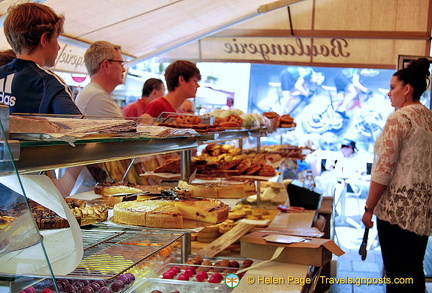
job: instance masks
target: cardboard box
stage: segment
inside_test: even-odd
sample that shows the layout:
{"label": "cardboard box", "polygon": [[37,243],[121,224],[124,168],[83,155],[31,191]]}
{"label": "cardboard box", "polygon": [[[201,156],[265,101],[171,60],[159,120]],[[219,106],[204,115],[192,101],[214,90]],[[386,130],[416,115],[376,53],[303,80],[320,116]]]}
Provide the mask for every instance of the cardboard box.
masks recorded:
{"label": "cardboard box", "polygon": [[345,253],[332,240],[328,239],[313,238],[303,242],[287,244],[266,241],[263,237],[269,235],[276,234],[269,232],[253,232],[244,236],[240,239],[241,243],[241,255],[242,257],[266,260],[271,259],[277,248],[281,246],[285,247],[281,254],[274,261],[316,266],[323,266],[331,260],[333,254],[340,256]]}

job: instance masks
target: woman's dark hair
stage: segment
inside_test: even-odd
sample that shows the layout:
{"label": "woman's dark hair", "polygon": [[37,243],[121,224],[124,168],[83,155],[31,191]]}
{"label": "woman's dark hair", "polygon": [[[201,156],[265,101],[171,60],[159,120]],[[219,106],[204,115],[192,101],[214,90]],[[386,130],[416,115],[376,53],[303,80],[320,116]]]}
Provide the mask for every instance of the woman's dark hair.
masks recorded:
{"label": "woman's dark hair", "polygon": [[154,89],[158,89],[157,90],[161,89],[163,82],[161,79],[154,78],[150,78],[146,80],[143,86],[142,93],[142,97],[148,97]]}
{"label": "woman's dark hair", "polygon": [[430,73],[429,71],[430,61],[426,58],[419,58],[419,59],[411,61],[406,68],[404,68],[396,72],[393,76],[397,77],[401,81],[402,81],[404,85],[408,84],[413,87],[413,99],[418,101],[423,93],[424,93],[428,86],[430,81],[429,80]]}
{"label": "woman's dark hair", "polygon": [[16,55],[13,50],[9,49],[7,50],[0,51],[0,66],[7,64],[12,61],[12,60],[16,58]]}

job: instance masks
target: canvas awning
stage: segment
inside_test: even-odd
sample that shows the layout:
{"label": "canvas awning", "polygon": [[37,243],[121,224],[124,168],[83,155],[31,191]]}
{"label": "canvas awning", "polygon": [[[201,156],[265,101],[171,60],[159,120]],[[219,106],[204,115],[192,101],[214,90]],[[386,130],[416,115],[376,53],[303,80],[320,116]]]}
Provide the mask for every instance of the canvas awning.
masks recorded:
{"label": "canvas awning", "polygon": [[[55,0],[48,0],[44,1],[37,1],[49,6],[66,17],[65,30],[60,42],[69,46],[69,48],[62,48],[64,53],[70,55],[78,55],[83,52],[70,47],[86,48],[90,43],[99,40],[106,40],[122,46],[122,52],[129,57],[130,65],[197,40],[245,20],[267,12],[303,0],[281,0],[277,1],[261,0],[201,0],[197,1],[189,0],[128,0],[124,1],[108,0],[94,0],[90,1],[82,0],[69,1]],[[22,0],[5,0],[0,2],[0,15],[2,15],[1,25],[2,24],[8,7],[13,4],[22,2]],[[2,35],[0,49],[8,45],[3,35]]]}
{"label": "canvas awning", "polygon": [[[66,17],[65,31],[61,38],[62,49],[58,62],[58,70],[77,72],[85,72],[82,60],[83,53],[90,43],[99,40],[105,40],[121,45],[129,66],[155,56],[168,60],[184,58],[194,61],[218,61],[303,64],[330,66],[361,66],[394,68],[397,55],[429,55],[431,32],[431,0],[282,0],[278,1],[262,0],[134,0],[119,1],[111,0],[76,0],[72,1],[46,0],[41,1]],[[2,0],[0,4],[0,25],[2,26],[8,7],[23,0]],[[0,50],[9,47],[1,31],[0,38]]]}

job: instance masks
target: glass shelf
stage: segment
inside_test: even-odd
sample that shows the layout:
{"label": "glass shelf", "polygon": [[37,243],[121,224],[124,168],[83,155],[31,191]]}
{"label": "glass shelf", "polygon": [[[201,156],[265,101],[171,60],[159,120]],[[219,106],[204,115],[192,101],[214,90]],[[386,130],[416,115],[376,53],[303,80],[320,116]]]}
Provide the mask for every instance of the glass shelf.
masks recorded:
{"label": "glass shelf", "polygon": [[73,145],[63,141],[57,141],[45,140],[43,135],[33,135],[31,141],[20,140],[20,158],[15,163],[19,172],[23,174],[50,170],[58,168],[91,164],[140,157],[149,155],[162,154],[194,149],[200,144],[215,142],[219,142],[247,137],[250,134],[262,133],[262,129],[242,129],[238,130],[229,130],[218,133],[208,133],[195,136],[187,136],[163,138],[125,137],[93,138],[78,140],[74,141]]}

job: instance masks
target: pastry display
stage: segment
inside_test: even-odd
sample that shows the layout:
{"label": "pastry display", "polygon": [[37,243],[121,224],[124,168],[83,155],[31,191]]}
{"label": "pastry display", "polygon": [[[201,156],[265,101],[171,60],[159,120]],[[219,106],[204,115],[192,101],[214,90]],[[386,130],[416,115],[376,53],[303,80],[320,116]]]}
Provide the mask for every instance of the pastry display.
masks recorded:
{"label": "pastry display", "polygon": [[251,195],[256,194],[256,187],[254,181],[247,181],[225,180],[222,181],[218,180],[206,180],[196,179],[190,184],[185,181],[180,180],[178,184],[178,188],[186,189],[190,190],[194,196],[199,197],[222,199],[233,198],[242,198]]}
{"label": "pastry display", "polygon": [[276,125],[274,125],[278,128],[291,128],[296,126],[296,123],[294,122],[294,118],[289,115],[290,114],[279,115],[278,113],[271,111],[269,112],[264,112],[263,115],[265,117],[272,120],[276,121]]}
{"label": "pastry display", "polygon": [[221,224],[215,224],[217,225],[212,225],[204,227],[202,230],[196,233],[196,240],[199,242],[203,242],[210,243],[217,239],[221,234],[219,231],[219,225]]}
{"label": "pastry display", "polygon": [[[104,201],[110,209],[116,204],[123,201],[128,200],[135,200],[139,198],[138,194],[144,192],[137,185],[133,183],[114,180],[110,181],[100,182],[95,185],[94,189],[94,193],[102,195]],[[143,196],[141,199],[144,199],[144,194]]]}
{"label": "pastry display", "polygon": [[[106,220],[108,215],[108,210],[104,205],[87,206],[86,202],[78,199],[66,198],[65,200],[78,222],[82,226]],[[68,220],[61,217],[53,211],[43,206],[32,200],[28,199],[29,205],[37,226],[40,229],[56,229],[69,227]],[[0,216],[4,226],[18,218],[27,211],[26,203],[18,203],[13,206],[4,206],[0,207]]]}
{"label": "pastry display", "polygon": [[272,119],[277,119],[281,116],[276,112],[272,111],[267,111],[269,112],[264,112],[262,115],[267,118]]}
{"label": "pastry display", "polygon": [[94,223],[98,223],[106,220],[108,216],[108,210],[106,206],[102,205],[93,205],[95,206],[91,206],[77,207],[71,208],[71,210],[75,217],[81,219],[81,226],[89,225]]}
{"label": "pastry display", "polygon": [[243,120],[239,115],[235,114],[231,114],[223,118],[218,119],[220,120],[216,120],[216,122],[219,126],[229,128],[240,128],[243,124]]}
{"label": "pastry display", "polygon": [[74,136],[84,134],[105,133],[136,132],[136,121],[119,119],[118,120],[112,119],[77,119],[52,117],[9,115],[10,133],[45,133],[50,134],[54,133]]}
{"label": "pastry display", "polygon": [[173,117],[169,117],[165,122],[155,123],[159,126],[163,126],[173,128],[181,128],[192,129],[198,132],[212,132],[223,131],[224,128],[216,124],[203,124],[201,117],[193,115],[186,115],[182,114],[184,115],[180,115]]}
{"label": "pastry display", "polygon": [[294,118],[292,117],[288,114],[281,115],[283,116],[278,117],[277,122],[277,127],[282,128],[291,128],[296,126],[296,123],[294,122]]}
{"label": "pastry display", "polygon": [[232,220],[233,219],[229,219],[219,224],[219,230],[220,234],[223,234],[231,230],[237,224],[236,221]]}
{"label": "pastry display", "polygon": [[[309,148],[300,147],[292,145],[285,144],[283,145],[278,145],[262,146],[260,149],[260,155],[270,155],[268,154],[278,155],[284,158],[288,158],[303,159],[306,155],[302,151]],[[257,155],[258,153],[255,147],[250,149],[246,150],[245,149],[245,153],[252,155],[253,154]]]}
{"label": "pastry display", "polygon": [[208,132],[223,131],[227,129],[239,129],[242,127],[250,128],[256,126],[257,128],[260,124],[252,114],[246,114],[244,115],[242,111],[238,110],[237,111],[233,110],[233,111],[230,110],[223,113],[224,115],[218,116],[214,113],[209,113],[209,115],[214,116],[214,124],[203,124],[202,120],[208,120],[200,118],[205,116],[185,115],[179,115],[175,117],[170,117],[164,122],[157,123],[158,126],[164,126],[176,128],[190,128],[195,130],[198,132]]}
{"label": "pastry display", "polygon": [[271,220],[275,217],[278,212],[278,209],[270,209],[258,208],[251,205],[243,204],[238,204],[231,208],[228,215],[228,219],[218,225],[220,234],[224,234],[234,228],[237,224],[239,220],[243,219],[256,220]]}
{"label": "pastry display", "polygon": [[227,274],[237,272],[238,268],[236,267],[228,267],[223,269],[219,269],[218,271],[209,269],[205,270],[198,270],[199,267],[188,265],[172,265],[167,268],[161,273],[160,278],[165,279],[169,279],[187,281],[205,282],[212,283],[222,283],[222,282]]}
{"label": "pastry display", "polygon": [[142,200],[122,202],[115,205],[113,211],[113,216],[112,221],[121,224],[142,226],[164,228],[184,228],[189,227],[195,223],[202,224],[202,226],[219,223],[227,219],[228,215],[228,206],[220,201],[215,199],[193,198],[176,198],[174,199],[164,198],[162,199],[156,199]]}
{"label": "pastry display", "polygon": [[[210,146],[201,156],[194,156],[192,159],[191,169],[197,171],[197,174],[206,175],[213,177],[225,177],[245,175],[250,175],[272,177],[277,174],[275,167],[271,165],[274,154],[262,154],[258,155],[254,153],[233,155],[223,152],[223,147],[215,147],[211,145],[214,150],[210,150]],[[180,159],[170,159],[153,171],[155,173],[180,173]],[[231,150],[235,153],[235,147]]]}
{"label": "pastry display", "polygon": [[201,118],[197,116],[191,115],[179,115],[176,119],[176,124],[181,125],[191,125],[200,124],[201,122]]}
{"label": "pastry display", "polygon": [[[72,292],[81,293],[98,292],[102,293],[119,292],[125,292],[129,288],[130,288],[135,280],[135,275],[131,273],[125,273],[115,277],[117,278],[107,280],[103,279],[80,279],[56,278],[56,284],[60,292]],[[48,293],[57,292],[57,290],[53,284],[47,280],[45,280],[33,285],[26,288],[22,291],[23,293],[34,292]]]}
{"label": "pastry display", "polygon": [[[186,261],[186,264],[191,265],[195,265],[197,271],[205,271],[207,272],[224,271],[219,268],[240,268],[242,269],[250,267],[253,263],[253,260],[249,259],[244,259],[246,260],[241,261],[226,259],[210,259],[204,258],[200,256],[194,256]],[[202,265],[204,267],[198,267]]]}
{"label": "pastry display", "polygon": [[115,194],[132,193],[142,192],[142,190],[136,187],[136,184],[121,181],[113,180],[114,181],[104,182],[100,182],[96,184],[94,188],[94,192],[103,196],[110,196]]}

